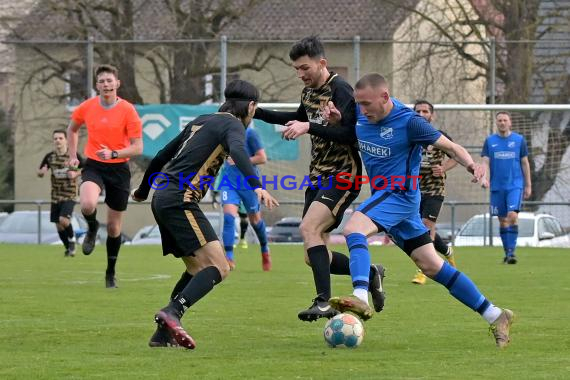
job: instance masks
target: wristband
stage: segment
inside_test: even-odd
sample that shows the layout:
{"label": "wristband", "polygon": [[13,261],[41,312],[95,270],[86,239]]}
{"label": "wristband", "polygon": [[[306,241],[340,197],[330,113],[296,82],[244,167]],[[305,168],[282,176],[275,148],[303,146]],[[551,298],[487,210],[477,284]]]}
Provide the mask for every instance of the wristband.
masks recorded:
{"label": "wristband", "polygon": [[466,167],[468,168],[466,168],[469,173],[474,174],[475,170],[474,172],[474,168],[475,164],[473,163],[472,163],[468,166]]}

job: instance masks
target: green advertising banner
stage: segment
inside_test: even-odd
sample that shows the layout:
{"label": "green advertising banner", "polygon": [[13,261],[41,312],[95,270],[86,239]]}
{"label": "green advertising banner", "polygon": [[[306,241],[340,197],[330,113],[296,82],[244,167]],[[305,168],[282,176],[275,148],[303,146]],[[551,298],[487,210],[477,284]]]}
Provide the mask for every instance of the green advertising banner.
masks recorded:
{"label": "green advertising banner", "polygon": [[[157,104],[155,105],[137,105],[136,109],[140,116],[142,121],[144,149],[143,155],[147,157],[154,157],[158,151],[183,130],[186,125],[200,115],[217,112],[218,105],[185,105]],[[298,141],[282,141],[281,134],[282,126],[271,124],[258,120],[253,120],[254,127],[259,134],[261,138],[269,160],[296,160],[298,157]]]}

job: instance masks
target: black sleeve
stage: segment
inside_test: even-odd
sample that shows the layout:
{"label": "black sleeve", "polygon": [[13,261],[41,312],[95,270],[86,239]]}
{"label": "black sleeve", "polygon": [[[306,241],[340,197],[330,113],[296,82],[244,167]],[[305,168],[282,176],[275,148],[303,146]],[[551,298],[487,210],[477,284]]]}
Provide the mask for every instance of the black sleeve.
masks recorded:
{"label": "black sleeve", "polygon": [[147,198],[150,190],[149,179],[151,175],[160,171],[174,156],[178,150],[184,139],[188,126],[179,135],[172,140],[161,150],[155,156],[150,163],[138,187],[137,192],[138,197]]}
{"label": "black sleeve", "polygon": [[236,123],[231,123],[225,132],[225,138],[224,140],[230,156],[239,170],[244,174],[247,179],[250,186],[254,188],[262,187],[260,180],[256,176],[255,171],[245,147],[245,128],[236,121]]}
{"label": "black sleeve", "polygon": [[333,125],[325,126],[314,123],[310,123],[309,134],[314,135],[332,141],[345,144],[353,144],[357,141],[355,128],[356,120],[356,104],[353,95],[353,91],[349,84],[343,81],[334,88],[331,100],[342,115],[340,125]]}
{"label": "black sleeve", "polygon": [[84,167],[85,163],[85,158],[83,158],[78,152],[77,154],[77,158],[79,161],[78,169],[79,167],[80,169]]}
{"label": "black sleeve", "polygon": [[308,120],[306,112],[301,103],[295,112],[276,111],[257,108],[255,113],[254,118],[259,119],[268,123],[274,124],[278,124],[283,125],[290,121],[295,120],[304,122]]}
{"label": "black sleeve", "polygon": [[45,166],[48,166],[46,167],[50,168],[48,157],[53,153],[49,152],[51,153],[46,154],[40,164],[39,169],[40,169]]}

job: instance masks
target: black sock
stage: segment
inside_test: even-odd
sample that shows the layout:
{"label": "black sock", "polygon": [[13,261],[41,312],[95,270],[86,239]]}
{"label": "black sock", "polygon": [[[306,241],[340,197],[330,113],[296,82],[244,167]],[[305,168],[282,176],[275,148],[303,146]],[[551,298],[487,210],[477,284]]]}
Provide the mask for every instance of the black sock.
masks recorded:
{"label": "black sock", "polygon": [[330,266],[328,250],[325,245],[319,245],[308,249],[307,251],[313,274],[318,300],[327,301],[331,298],[330,270]]}
{"label": "black sock", "polygon": [[107,261],[108,261],[106,273],[110,275],[115,275],[115,265],[118,257],[119,251],[121,244],[121,235],[114,237],[108,236],[106,241],[107,255]]}
{"label": "black sock", "polygon": [[247,216],[242,216],[240,213],[240,239],[244,239],[248,226],[248,221]]}
{"label": "black sock", "polygon": [[66,232],[66,230],[58,230],[58,234],[60,238],[66,249],[70,248],[69,247],[69,241],[68,236]]}
{"label": "black sock", "polygon": [[96,231],[98,227],[98,223],[96,219],[97,209],[95,209],[95,210],[91,215],[87,215],[84,213],[82,213],[84,217],[88,224],[90,232],[91,231]]}
{"label": "black sock", "polygon": [[349,258],[345,255],[341,253],[333,251],[332,254],[332,259],[330,265],[330,273],[337,275],[350,275]]}
{"label": "black sock", "polygon": [[221,282],[222,278],[218,268],[210,266],[194,275],[192,279],[167,307],[173,311],[181,318],[186,310],[202,298],[213,289],[215,285]]}
{"label": "black sock", "polygon": [[448,254],[448,247],[443,241],[439,234],[436,233],[433,242],[435,248],[437,252],[441,253],[442,255],[447,256]]}
{"label": "black sock", "polygon": [[75,234],[72,227],[71,222],[65,229],[64,231],[66,232],[69,239],[69,240],[74,241],[75,241]]}
{"label": "black sock", "polygon": [[181,276],[180,278],[174,287],[171,294],[170,299],[171,301],[185,288],[192,278],[193,276],[186,271],[184,271]]}

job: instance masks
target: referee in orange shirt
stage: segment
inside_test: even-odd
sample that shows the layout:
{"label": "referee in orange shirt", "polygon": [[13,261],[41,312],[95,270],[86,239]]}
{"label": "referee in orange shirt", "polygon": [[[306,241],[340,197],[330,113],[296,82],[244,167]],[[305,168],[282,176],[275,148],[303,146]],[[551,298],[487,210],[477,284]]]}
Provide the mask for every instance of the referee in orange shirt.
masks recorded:
{"label": "referee in orange shirt", "polygon": [[70,167],[79,165],[77,154],[79,128],[84,124],[87,128],[88,139],[85,149],[86,161],[82,171],[82,183],[80,187],[80,200],[81,210],[89,226],[88,231],[83,242],[82,249],[85,255],[91,254],[94,248],[99,224],[96,218],[97,203],[100,193],[105,189],[105,202],[108,207],[107,229],[108,235],[106,243],[108,263],[106,273],[106,288],[116,288],[115,267],[121,243],[122,214],[126,210],[130,191],[130,180],[131,176],[127,162],[129,158],[141,154],[143,150],[142,131],[142,123],[133,105],[117,96],[117,91],[120,85],[117,69],[110,65],[100,65],[95,69],[96,87],[99,95],[83,102],[73,112],[67,131],[69,145]]}

